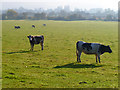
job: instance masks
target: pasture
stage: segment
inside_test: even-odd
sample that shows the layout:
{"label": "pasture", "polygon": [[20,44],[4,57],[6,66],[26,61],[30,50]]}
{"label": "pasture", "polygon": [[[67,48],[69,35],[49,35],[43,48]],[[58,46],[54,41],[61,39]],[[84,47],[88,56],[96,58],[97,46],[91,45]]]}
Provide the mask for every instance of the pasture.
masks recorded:
{"label": "pasture", "polygon": [[[118,23],[116,22],[93,21],[54,21],[42,20],[38,21],[16,20],[5,20],[7,21],[2,21],[2,79],[3,77],[2,84],[2,88],[118,88]],[[87,55],[83,53],[82,52],[81,59],[81,63],[77,63],[76,50],[76,43],[79,39],[80,40],[87,42],[91,42],[100,43],[106,45],[110,45],[111,48],[113,52],[111,54],[107,53],[103,54],[101,57],[101,63],[96,64],[95,57],[95,55]],[[44,43],[44,49],[42,52],[40,45],[35,45],[34,47],[34,51],[30,51],[30,44],[27,35],[44,35],[45,40]],[[20,28],[21,29],[15,29],[14,26],[19,24]],[[32,24],[34,24],[36,28],[32,28]],[[44,22],[47,26],[43,26]]]}

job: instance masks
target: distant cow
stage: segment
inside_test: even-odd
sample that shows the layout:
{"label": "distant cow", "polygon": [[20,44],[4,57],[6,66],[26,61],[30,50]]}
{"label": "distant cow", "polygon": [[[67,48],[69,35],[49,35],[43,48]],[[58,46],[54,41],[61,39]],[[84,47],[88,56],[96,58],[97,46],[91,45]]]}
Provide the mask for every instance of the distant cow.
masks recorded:
{"label": "distant cow", "polygon": [[96,56],[96,64],[97,62],[97,57],[99,60],[99,64],[100,62],[100,55],[101,55],[106,52],[112,53],[112,51],[109,46],[107,46],[97,43],[87,43],[82,41],[78,41],[76,44],[76,49],[77,61],[80,62],[81,62],[80,57],[82,52],[84,52],[86,54],[95,54]]}
{"label": "distant cow", "polygon": [[15,26],[15,29],[19,29],[21,27],[19,26]]}
{"label": "distant cow", "polygon": [[28,35],[30,36],[26,36],[28,37],[30,42],[31,48],[30,50],[34,51],[33,50],[34,44],[40,44],[41,46],[41,50],[43,50],[44,37],[43,35],[38,36],[34,36]]}
{"label": "distant cow", "polygon": [[43,24],[43,26],[46,26],[46,24]]}
{"label": "distant cow", "polygon": [[35,25],[32,25],[33,28],[35,28]]}

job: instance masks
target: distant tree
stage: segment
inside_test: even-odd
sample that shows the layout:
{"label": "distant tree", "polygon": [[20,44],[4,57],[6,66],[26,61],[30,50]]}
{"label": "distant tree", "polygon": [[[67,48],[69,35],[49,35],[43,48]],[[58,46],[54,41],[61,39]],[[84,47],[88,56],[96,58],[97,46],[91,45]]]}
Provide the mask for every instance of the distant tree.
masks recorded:
{"label": "distant tree", "polygon": [[113,20],[112,15],[108,14],[110,15],[107,15],[105,20],[108,21],[112,21]]}
{"label": "distant tree", "polygon": [[54,17],[55,16],[55,12],[53,11],[49,11],[51,12],[47,13],[48,17]]}
{"label": "distant tree", "polygon": [[2,20],[7,20],[7,15],[6,14],[2,14]]}
{"label": "distant tree", "polygon": [[36,13],[35,15],[34,13],[34,18],[35,20],[39,20],[42,19],[42,20],[47,18],[46,15],[46,13]]}
{"label": "distant tree", "polygon": [[110,20],[114,21],[112,20],[117,21],[119,19],[120,22],[120,9],[118,10],[118,14],[117,12],[112,10],[108,8],[109,9],[104,9],[104,10],[100,8],[96,8],[89,10],[76,9],[78,8],[74,9],[76,10],[70,11],[70,10],[68,6],[67,6],[63,9],[62,7],[58,7],[55,9],[50,9],[46,10],[39,8],[41,9],[33,9],[35,10],[21,8],[13,10],[14,9],[3,10],[2,13],[2,19],[5,20],[9,20],[16,19],[18,20],[23,19],[38,20],[44,20],[48,19],[49,20],[101,20],[112,21]]}
{"label": "distant tree", "polygon": [[42,14],[41,12],[40,19],[46,19],[46,13],[43,12]]}
{"label": "distant tree", "polygon": [[88,19],[90,20],[96,20],[97,19],[96,16],[92,16],[92,17]]}
{"label": "distant tree", "polygon": [[68,14],[65,10],[61,10],[59,13],[60,18],[61,17],[64,17],[68,15]]}
{"label": "distant tree", "polygon": [[69,20],[84,20],[85,19],[82,15],[78,14],[73,14],[68,16]]}
{"label": "distant tree", "polygon": [[34,13],[34,19],[36,20],[40,20],[41,18],[41,14],[40,13],[36,13],[35,15]]}
{"label": "distant tree", "polygon": [[12,19],[16,19],[18,15],[18,13],[12,9],[7,10],[7,14],[6,12],[7,16],[7,19],[12,20]]}
{"label": "distant tree", "polygon": [[28,17],[26,12],[24,12],[22,13],[23,19],[27,19]]}

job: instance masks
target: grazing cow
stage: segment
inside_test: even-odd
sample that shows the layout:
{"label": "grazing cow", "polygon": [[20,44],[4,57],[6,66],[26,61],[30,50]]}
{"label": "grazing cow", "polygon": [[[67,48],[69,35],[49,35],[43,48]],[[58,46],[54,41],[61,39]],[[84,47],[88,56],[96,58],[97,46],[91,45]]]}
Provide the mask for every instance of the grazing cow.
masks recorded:
{"label": "grazing cow", "polygon": [[21,27],[19,26],[15,26],[15,29],[19,29]]}
{"label": "grazing cow", "polygon": [[35,25],[32,25],[33,28],[35,28]]}
{"label": "grazing cow", "polygon": [[99,60],[99,64],[100,62],[100,55],[101,55],[106,52],[112,53],[112,51],[109,46],[110,45],[106,46],[98,43],[87,43],[82,41],[78,41],[76,44],[76,49],[77,61],[80,62],[81,62],[80,57],[82,52],[84,52],[86,54],[95,54],[96,56],[96,64],[97,62],[97,57]]}
{"label": "grazing cow", "polygon": [[46,26],[46,24],[43,24],[43,26]]}
{"label": "grazing cow", "polygon": [[43,35],[38,36],[34,36],[28,35],[30,36],[26,36],[28,37],[30,42],[31,48],[30,50],[34,51],[33,50],[34,44],[39,44],[40,43],[42,51],[43,49],[44,37]]}

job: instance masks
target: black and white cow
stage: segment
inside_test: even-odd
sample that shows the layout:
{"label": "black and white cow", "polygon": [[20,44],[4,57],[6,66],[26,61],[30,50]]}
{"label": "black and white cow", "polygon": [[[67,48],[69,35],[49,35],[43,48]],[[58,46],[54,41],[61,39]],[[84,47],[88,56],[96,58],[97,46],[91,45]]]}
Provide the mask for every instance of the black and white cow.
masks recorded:
{"label": "black and white cow", "polygon": [[15,26],[15,29],[19,29],[21,27],[19,26]]}
{"label": "black and white cow", "polygon": [[41,46],[41,50],[43,50],[43,48],[44,44],[43,46],[44,40],[44,36],[42,35],[38,36],[34,36],[28,35],[30,36],[26,36],[28,37],[30,42],[31,48],[30,50],[34,51],[33,50],[34,44],[40,44]]}
{"label": "black and white cow", "polygon": [[43,26],[46,26],[46,24],[43,24]]}
{"label": "black and white cow", "polygon": [[76,49],[77,61],[80,62],[81,62],[80,57],[82,52],[84,52],[86,54],[92,54],[96,55],[96,64],[97,62],[97,57],[99,60],[99,64],[100,62],[100,55],[101,55],[106,52],[112,53],[112,51],[109,46],[107,46],[97,43],[87,43],[82,41],[78,41],[76,44]]}
{"label": "black and white cow", "polygon": [[35,25],[32,25],[33,28],[35,28]]}

